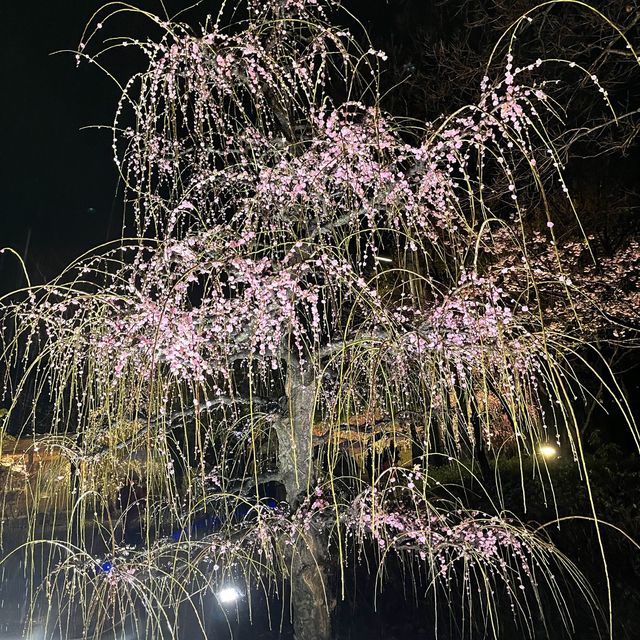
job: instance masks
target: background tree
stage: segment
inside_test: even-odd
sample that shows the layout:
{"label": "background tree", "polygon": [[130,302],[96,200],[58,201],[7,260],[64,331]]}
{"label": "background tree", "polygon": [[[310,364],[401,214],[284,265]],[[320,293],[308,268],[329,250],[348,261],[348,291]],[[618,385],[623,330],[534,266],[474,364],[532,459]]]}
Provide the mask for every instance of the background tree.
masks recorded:
{"label": "background tree", "polygon": [[[532,3],[528,2],[439,2],[422,11],[410,0],[397,5],[393,14],[385,17],[396,25],[392,32],[373,34],[390,51],[389,70],[383,75],[385,87],[401,83],[402,90],[388,93],[395,111],[431,119],[474,100],[474,92],[484,76],[499,73],[502,48],[512,46],[520,67],[541,59],[547,77],[555,78],[553,96],[562,108],[562,117],[545,123],[563,164],[563,175],[572,194],[571,204],[566,200],[562,182],[545,182],[545,206],[552,212],[557,240],[568,245],[564,251],[569,256],[588,235],[591,260],[572,260],[572,279],[584,285],[583,270],[608,274],[613,261],[627,262],[638,240],[637,138],[638,64],[622,35],[634,42],[638,35],[639,19],[638,3],[612,0],[590,6],[573,2]],[[625,268],[626,274],[619,279],[604,277],[614,289],[600,299],[612,305],[613,319],[624,325],[635,325],[630,297],[638,286],[627,278],[638,270]],[[634,365],[636,355],[626,348],[626,343],[602,350],[612,368],[621,371]],[[606,100],[594,100],[589,76],[606,80]],[[530,200],[529,219],[536,224],[544,207],[539,207],[535,197]],[[518,34],[514,41],[500,38],[514,26]],[[601,260],[610,265],[600,271]],[[620,28],[612,31],[611,21]]]}
{"label": "background tree", "polygon": [[[5,396],[10,408],[2,429],[26,430],[46,404],[50,409],[46,436],[36,446],[61,452],[74,470],[68,540],[52,544],[44,593],[61,608],[48,622],[66,634],[77,614],[92,638],[125,623],[149,637],[177,635],[174,618],[192,609],[204,636],[207,594],[239,581],[272,594],[289,580],[296,640],[330,638],[331,615],[350,564],[372,560],[382,581],[386,560],[400,556],[420,587],[442,597],[458,591],[467,609],[456,632],[500,634],[499,607],[507,602],[516,624],[533,634],[552,600],[569,626],[567,606],[552,567],[559,566],[588,599],[589,589],[570,562],[547,541],[505,515],[500,503],[491,514],[479,513],[434,488],[430,469],[443,456],[469,467],[489,487],[495,455],[507,437],[497,429],[502,415],[517,454],[545,469],[535,453],[540,444],[556,440],[585,465],[574,400],[583,389],[573,364],[614,326],[628,342],[635,329],[603,308],[615,277],[637,278],[638,245],[630,245],[629,262],[594,265],[586,235],[572,244],[558,243],[551,209],[544,207],[547,183],[558,182],[579,227],[562,172],[562,159],[546,124],[559,116],[541,59],[516,67],[515,46],[524,20],[508,32],[500,71],[482,78],[475,101],[431,123],[394,117],[382,109],[378,74],[387,56],[329,22],[333,5],[310,0],[250,1],[207,20],[198,30],[148,14],[163,35],[156,41],[120,41],[143,52],[149,66],[124,85],[113,128],[115,160],[127,189],[131,218],[120,241],[82,258],[48,286],[27,289],[4,301]],[[90,20],[77,57],[100,61],[91,48],[104,23],[134,9],[112,2]],[[26,395],[32,403],[24,420],[15,409]],[[573,276],[576,259],[588,265],[580,282]],[[631,47],[625,35],[611,25],[613,37]],[[601,82],[586,75],[597,94]]]}

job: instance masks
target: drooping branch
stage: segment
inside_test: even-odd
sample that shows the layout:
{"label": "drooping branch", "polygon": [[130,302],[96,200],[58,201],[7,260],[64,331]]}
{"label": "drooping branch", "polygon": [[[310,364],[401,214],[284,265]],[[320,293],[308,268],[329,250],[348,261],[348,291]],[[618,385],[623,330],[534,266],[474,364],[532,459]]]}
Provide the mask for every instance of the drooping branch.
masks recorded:
{"label": "drooping branch", "polygon": [[96,460],[110,452],[129,448],[137,441],[159,425],[168,430],[183,425],[185,421],[207,413],[212,413],[224,407],[235,407],[242,405],[265,409],[270,413],[279,413],[280,405],[270,400],[254,397],[250,399],[242,397],[219,397],[215,399],[196,404],[189,408],[176,411],[166,416],[149,417],[144,425],[131,437],[114,445],[106,445],[88,454],[88,457]]}

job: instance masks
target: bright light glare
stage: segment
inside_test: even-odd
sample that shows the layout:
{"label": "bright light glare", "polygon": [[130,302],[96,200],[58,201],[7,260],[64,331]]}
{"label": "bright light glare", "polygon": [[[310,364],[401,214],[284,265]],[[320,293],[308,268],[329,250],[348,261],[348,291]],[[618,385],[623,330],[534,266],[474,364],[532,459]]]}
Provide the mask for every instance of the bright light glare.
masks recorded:
{"label": "bright light glare", "polygon": [[557,451],[555,447],[550,445],[542,445],[539,449],[539,453],[546,458],[552,458],[557,456]]}
{"label": "bright light glare", "polygon": [[234,587],[225,587],[219,591],[217,595],[218,599],[221,604],[229,604],[235,602],[240,596],[239,591]]}

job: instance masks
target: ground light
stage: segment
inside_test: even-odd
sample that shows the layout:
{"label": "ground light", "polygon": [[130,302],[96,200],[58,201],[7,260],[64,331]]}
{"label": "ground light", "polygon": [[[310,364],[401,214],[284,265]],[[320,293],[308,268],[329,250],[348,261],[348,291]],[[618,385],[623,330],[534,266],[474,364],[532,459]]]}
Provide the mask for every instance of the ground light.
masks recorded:
{"label": "ground light", "polygon": [[558,452],[556,448],[557,447],[548,444],[539,446],[539,453],[546,459],[551,459],[557,457]]}
{"label": "ground light", "polygon": [[236,601],[241,595],[238,589],[232,586],[228,586],[219,590],[217,594],[218,601],[222,604],[230,604]]}

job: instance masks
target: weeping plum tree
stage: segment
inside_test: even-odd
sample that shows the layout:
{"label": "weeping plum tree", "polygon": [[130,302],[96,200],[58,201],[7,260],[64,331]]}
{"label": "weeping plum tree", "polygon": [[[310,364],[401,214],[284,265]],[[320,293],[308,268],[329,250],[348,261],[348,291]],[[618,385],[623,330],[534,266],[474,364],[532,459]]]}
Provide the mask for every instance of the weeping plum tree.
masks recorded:
{"label": "weeping plum tree", "polygon": [[[35,445],[68,460],[72,471],[67,538],[50,541],[49,572],[39,590],[52,604],[47,627],[65,634],[80,620],[87,638],[132,627],[139,637],[176,637],[175,616],[189,608],[206,636],[206,596],[231,583],[276,594],[288,583],[296,640],[329,639],[334,605],[344,592],[346,567],[367,561],[383,583],[385,561],[399,556],[423,595],[466,602],[457,632],[501,634],[498,610],[504,604],[524,631],[532,635],[550,597],[570,629],[571,622],[558,571],[588,597],[589,589],[572,564],[547,541],[500,511],[484,515],[433,489],[432,465],[442,458],[471,466],[482,482],[491,483],[496,452],[508,439],[520,459],[534,455],[539,444],[556,441],[584,463],[574,403],[582,388],[572,367],[610,328],[611,318],[603,307],[612,275],[600,266],[575,280],[576,250],[589,264],[588,238],[566,250],[556,239],[551,212],[544,208],[545,183],[563,183],[562,166],[545,122],[560,117],[551,84],[540,76],[541,60],[517,66],[512,50],[522,24],[516,23],[494,55],[505,55],[499,76],[483,78],[475,103],[430,123],[395,118],[381,109],[378,82],[386,56],[333,24],[334,3],[317,0],[249,0],[240,7],[226,7],[198,30],[144,13],[164,34],[156,41],[108,43],[135,46],[144,54],[148,67],[124,85],[113,128],[113,153],[126,189],[130,215],[121,240],[82,257],[49,285],[29,288],[3,300],[6,430],[29,430],[37,419],[48,423]],[[92,48],[103,24],[132,7],[115,1],[92,17],[76,59],[97,60]],[[632,247],[626,276],[632,279],[639,252]],[[46,473],[32,491],[49,492]]]}

